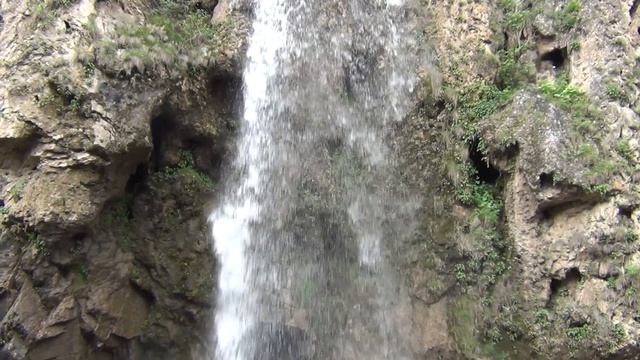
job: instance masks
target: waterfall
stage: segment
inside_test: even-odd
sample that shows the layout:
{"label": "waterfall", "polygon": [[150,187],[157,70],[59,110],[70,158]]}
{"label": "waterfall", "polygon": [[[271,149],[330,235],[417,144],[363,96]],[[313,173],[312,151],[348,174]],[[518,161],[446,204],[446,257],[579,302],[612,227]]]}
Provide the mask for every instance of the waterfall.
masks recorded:
{"label": "waterfall", "polygon": [[389,144],[393,124],[404,118],[415,79],[408,47],[412,35],[406,24],[406,14],[402,0],[301,0],[261,0],[255,2],[255,16],[244,72],[244,110],[235,158],[225,181],[225,191],[217,208],[210,216],[214,245],[220,266],[211,358],[224,360],[285,359],[408,359],[414,357],[400,326],[411,322],[394,311],[402,281],[389,260],[398,245],[410,230],[413,210],[417,201],[404,191],[394,172],[395,156]]}

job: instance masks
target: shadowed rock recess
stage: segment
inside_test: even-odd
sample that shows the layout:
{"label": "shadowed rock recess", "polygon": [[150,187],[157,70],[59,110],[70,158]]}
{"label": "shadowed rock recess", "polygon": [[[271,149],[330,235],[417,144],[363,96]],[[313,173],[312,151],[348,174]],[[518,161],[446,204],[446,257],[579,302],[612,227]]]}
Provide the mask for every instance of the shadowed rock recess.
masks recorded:
{"label": "shadowed rock recess", "polygon": [[[233,359],[639,359],[640,355],[640,45],[638,1],[612,0],[487,1],[365,0],[342,1],[228,0],[0,0],[0,359],[60,360]],[[247,188],[262,210],[260,217],[246,219],[244,233],[261,235],[241,254],[254,256],[239,290],[224,281],[230,260],[220,248],[220,224],[232,224]],[[257,93],[251,68],[270,56],[275,67],[266,70],[268,94]],[[261,28],[283,35],[256,43]],[[227,325],[238,319],[245,325],[232,335]],[[265,138],[251,140],[251,131]]]}

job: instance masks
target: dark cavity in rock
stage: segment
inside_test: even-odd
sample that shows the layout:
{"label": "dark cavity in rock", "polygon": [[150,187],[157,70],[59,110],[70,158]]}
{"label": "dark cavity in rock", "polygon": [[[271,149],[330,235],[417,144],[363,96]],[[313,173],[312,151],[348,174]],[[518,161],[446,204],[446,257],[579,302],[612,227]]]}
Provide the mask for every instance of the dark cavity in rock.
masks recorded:
{"label": "dark cavity in rock", "polygon": [[151,127],[153,150],[151,158],[153,170],[156,171],[162,167],[165,160],[164,151],[166,146],[170,139],[171,134],[175,131],[175,122],[173,119],[173,115],[170,111],[165,111],[151,121]]}
{"label": "dark cavity in rock", "polygon": [[541,188],[548,187],[550,187],[554,185],[554,173],[543,173],[539,175],[539,184]]}
{"label": "dark cavity in rock", "polygon": [[471,161],[473,165],[476,170],[479,180],[487,184],[496,184],[496,183],[500,176],[500,171],[496,168],[487,160],[485,158],[481,151],[478,149],[479,143],[476,139],[470,146],[469,152]]}
{"label": "dark cavity in rock", "polygon": [[140,191],[147,178],[148,174],[148,168],[147,164],[141,163],[137,166],[135,171],[129,178],[126,185],[126,191],[129,195]]}
{"label": "dark cavity in rock", "polygon": [[558,293],[561,289],[570,288],[574,285],[580,282],[582,278],[582,274],[580,272],[577,268],[572,268],[567,270],[563,279],[552,279],[550,284],[550,288],[552,297]]}
{"label": "dark cavity in rock", "polygon": [[554,70],[558,70],[564,68],[566,64],[568,56],[567,47],[561,48],[555,48],[550,51],[545,53],[541,55],[540,61],[550,63]]}

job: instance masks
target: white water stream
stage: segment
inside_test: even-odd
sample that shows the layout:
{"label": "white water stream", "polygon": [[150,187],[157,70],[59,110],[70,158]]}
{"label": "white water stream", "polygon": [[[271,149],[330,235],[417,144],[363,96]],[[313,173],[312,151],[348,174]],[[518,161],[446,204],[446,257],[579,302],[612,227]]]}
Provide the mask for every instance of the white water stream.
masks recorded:
{"label": "white water stream", "polygon": [[388,311],[394,302],[396,278],[387,263],[385,255],[402,236],[404,226],[398,219],[412,212],[407,200],[393,191],[393,156],[386,143],[390,124],[404,117],[414,80],[407,63],[403,40],[409,35],[396,22],[402,15],[403,0],[372,1],[260,0],[255,3],[255,15],[244,74],[244,110],[236,153],[220,205],[210,216],[216,253],[220,263],[215,322],[211,358],[220,360],[351,359],[403,359],[412,357],[397,328],[397,322]]}

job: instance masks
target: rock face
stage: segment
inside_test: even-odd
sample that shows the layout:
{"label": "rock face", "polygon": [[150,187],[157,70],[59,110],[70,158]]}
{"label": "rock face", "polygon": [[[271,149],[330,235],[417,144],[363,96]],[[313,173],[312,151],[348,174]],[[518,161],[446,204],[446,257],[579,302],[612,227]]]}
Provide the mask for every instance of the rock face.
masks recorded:
{"label": "rock face", "polygon": [[215,260],[209,245],[205,208],[217,184],[220,161],[234,127],[243,43],[247,21],[242,13],[229,10],[214,13],[214,2],[103,1],[82,0],[45,2],[0,1],[1,29],[0,150],[1,232],[0,295],[2,358],[29,359],[176,359],[197,357],[208,341],[205,336],[215,285]]}
{"label": "rock face", "polygon": [[637,2],[611,0],[598,2],[554,1],[451,2],[430,5],[433,26],[424,29],[438,60],[442,87],[433,87],[433,74],[418,92],[421,105],[401,128],[409,172],[421,180],[439,173],[439,180],[415,182],[433,194],[435,205],[425,205],[425,230],[415,244],[408,282],[413,283],[414,295],[432,309],[447,303],[449,339],[440,341],[450,353],[428,352],[426,359],[441,356],[445,358],[635,358],[639,357],[637,304],[640,197],[635,182],[638,176],[638,62]]}
{"label": "rock face", "polygon": [[[416,37],[425,61],[414,112],[398,125],[395,149],[403,154],[402,175],[424,199],[415,240],[398,250],[397,266],[406,276],[412,302],[402,308],[412,313],[410,341],[427,359],[504,358],[595,358],[634,359],[640,357],[637,292],[640,288],[640,207],[638,133],[640,127],[638,1],[456,1],[409,1],[412,11],[427,11],[431,18]],[[0,359],[199,359],[207,346],[206,328],[213,306],[216,262],[207,240],[206,210],[214,198],[220,167],[236,125],[243,49],[251,6],[248,2],[152,0],[116,1],[74,0],[37,2],[0,0],[0,227]]]}

